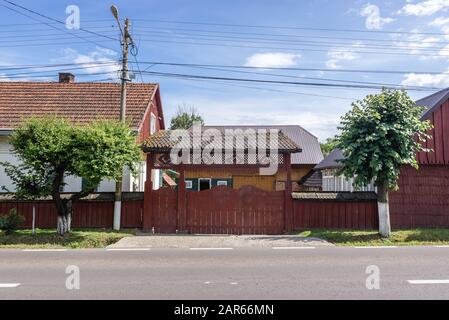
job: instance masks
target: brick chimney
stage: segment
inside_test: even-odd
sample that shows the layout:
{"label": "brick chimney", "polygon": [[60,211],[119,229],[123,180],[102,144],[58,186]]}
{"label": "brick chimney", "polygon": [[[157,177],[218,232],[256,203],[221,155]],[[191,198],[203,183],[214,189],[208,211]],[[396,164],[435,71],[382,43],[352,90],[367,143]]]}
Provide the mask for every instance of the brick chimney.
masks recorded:
{"label": "brick chimney", "polygon": [[59,83],[75,83],[75,76],[71,73],[59,73]]}

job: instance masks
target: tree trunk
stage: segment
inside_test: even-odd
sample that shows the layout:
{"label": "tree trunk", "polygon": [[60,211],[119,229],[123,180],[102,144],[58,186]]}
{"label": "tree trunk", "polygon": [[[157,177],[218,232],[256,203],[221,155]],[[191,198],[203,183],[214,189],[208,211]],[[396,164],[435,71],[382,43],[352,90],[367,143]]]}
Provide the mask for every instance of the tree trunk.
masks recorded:
{"label": "tree trunk", "polygon": [[391,236],[390,214],[389,213],[388,192],[388,188],[385,183],[380,183],[377,185],[378,191],[377,193],[378,197],[378,204],[379,226],[379,232],[381,236],[387,238]]}

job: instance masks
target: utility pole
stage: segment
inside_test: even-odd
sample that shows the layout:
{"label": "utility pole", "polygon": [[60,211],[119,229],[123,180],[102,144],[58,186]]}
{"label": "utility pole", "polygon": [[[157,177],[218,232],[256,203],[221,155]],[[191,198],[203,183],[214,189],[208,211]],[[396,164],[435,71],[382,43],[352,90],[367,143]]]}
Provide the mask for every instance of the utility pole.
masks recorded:
{"label": "utility pole", "polygon": [[[126,108],[127,82],[129,81],[128,72],[128,57],[129,45],[133,43],[132,37],[129,32],[130,22],[128,18],[125,19],[125,25],[123,30],[120,22],[118,13],[118,9],[113,5],[111,7],[111,11],[118,24],[121,34],[122,56],[121,84],[121,93],[120,116],[120,121],[125,122],[126,120]],[[121,217],[122,195],[122,178],[116,180],[114,208],[114,217],[113,226],[114,230],[120,230]]]}

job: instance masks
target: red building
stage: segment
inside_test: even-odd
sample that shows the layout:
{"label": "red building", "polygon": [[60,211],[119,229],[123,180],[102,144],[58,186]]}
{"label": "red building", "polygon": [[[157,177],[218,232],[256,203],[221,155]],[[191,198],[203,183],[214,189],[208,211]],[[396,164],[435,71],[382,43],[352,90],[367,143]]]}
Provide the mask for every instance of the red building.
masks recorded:
{"label": "red building", "polygon": [[402,227],[449,227],[449,88],[417,101],[417,105],[423,106],[427,108],[421,120],[430,120],[435,127],[430,131],[433,138],[426,143],[426,147],[434,151],[428,153],[422,152],[417,155],[420,167],[418,171],[410,167],[406,167],[402,170],[399,182],[400,190],[392,193],[390,197],[390,210],[392,226],[397,228]]}

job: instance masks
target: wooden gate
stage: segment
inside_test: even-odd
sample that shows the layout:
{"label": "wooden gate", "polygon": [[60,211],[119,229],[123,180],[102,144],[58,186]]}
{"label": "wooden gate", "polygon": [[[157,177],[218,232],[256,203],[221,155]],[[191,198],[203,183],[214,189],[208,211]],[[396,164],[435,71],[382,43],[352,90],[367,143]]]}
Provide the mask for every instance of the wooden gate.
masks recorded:
{"label": "wooden gate", "polygon": [[284,205],[285,197],[284,191],[267,192],[254,187],[248,186],[236,190],[225,186],[221,186],[206,191],[181,193],[171,189],[163,189],[152,192],[151,201],[151,209],[152,221],[156,233],[172,233],[177,230],[181,232],[208,234],[282,234],[285,227]]}
{"label": "wooden gate", "polygon": [[175,233],[177,229],[177,191],[169,188],[164,188],[152,192],[151,195],[151,212],[153,220],[154,231],[157,233]]}

